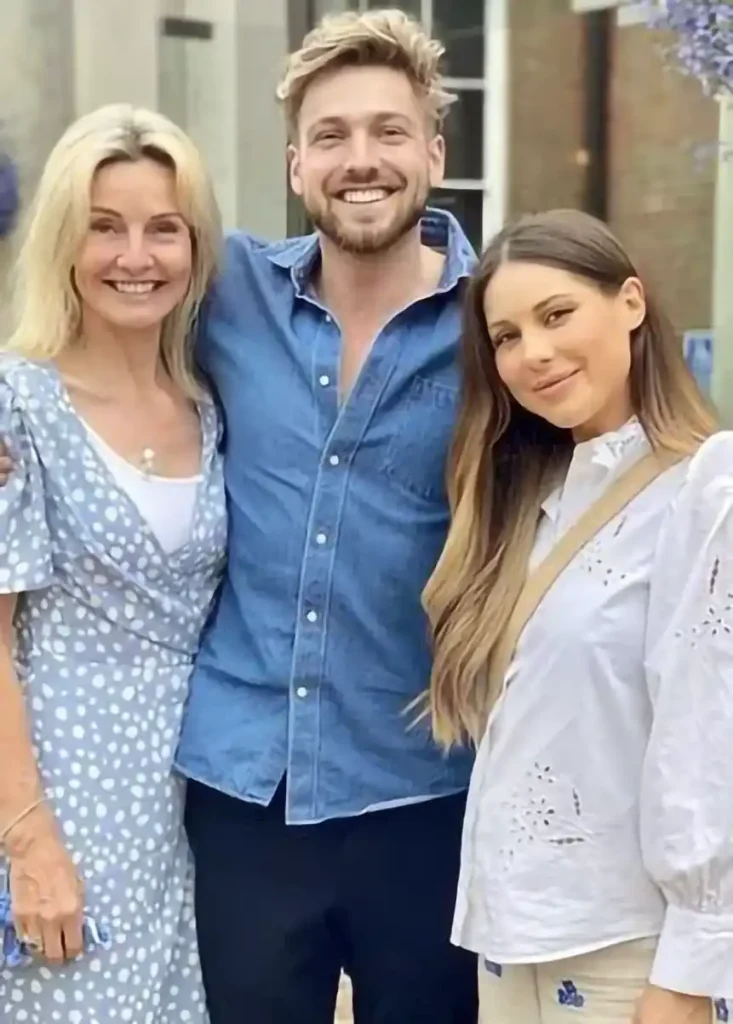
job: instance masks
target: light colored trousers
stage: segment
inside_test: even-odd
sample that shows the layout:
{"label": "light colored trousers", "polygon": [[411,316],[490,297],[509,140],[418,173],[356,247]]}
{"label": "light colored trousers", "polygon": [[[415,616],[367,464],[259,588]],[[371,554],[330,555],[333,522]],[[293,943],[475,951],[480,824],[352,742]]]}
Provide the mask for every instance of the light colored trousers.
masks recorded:
{"label": "light colored trousers", "polygon": [[[648,939],[614,946],[603,950],[569,959],[536,965],[505,966],[501,970],[488,964],[479,957],[480,1024],[607,1024],[633,1024],[635,1007],[648,981],[656,948],[656,939]],[[710,1018],[715,1019],[716,1014],[714,1009]]]}

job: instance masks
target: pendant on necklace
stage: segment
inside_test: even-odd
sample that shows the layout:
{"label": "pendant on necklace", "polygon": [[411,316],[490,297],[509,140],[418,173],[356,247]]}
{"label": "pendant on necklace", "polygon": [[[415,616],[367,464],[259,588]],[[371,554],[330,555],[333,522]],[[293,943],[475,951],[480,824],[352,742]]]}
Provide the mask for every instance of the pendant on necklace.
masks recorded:
{"label": "pendant on necklace", "polygon": [[149,475],[153,472],[155,456],[154,450],[147,447],[143,449],[141,459],[141,469],[144,474]]}

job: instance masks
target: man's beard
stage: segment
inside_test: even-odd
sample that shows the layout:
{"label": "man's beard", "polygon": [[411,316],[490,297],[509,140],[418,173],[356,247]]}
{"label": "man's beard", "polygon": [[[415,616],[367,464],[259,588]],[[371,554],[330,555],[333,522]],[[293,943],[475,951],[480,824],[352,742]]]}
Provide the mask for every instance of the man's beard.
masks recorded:
{"label": "man's beard", "polygon": [[424,214],[428,198],[427,193],[420,192],[408,208],[400,212],[396,218],[384,228],[354,228],[345,230],[330,202],[319,206],[306,204],[306,210],[315,228],[336,245],[341,251],[354,255],[375,255],[391,249],[418,225]]}

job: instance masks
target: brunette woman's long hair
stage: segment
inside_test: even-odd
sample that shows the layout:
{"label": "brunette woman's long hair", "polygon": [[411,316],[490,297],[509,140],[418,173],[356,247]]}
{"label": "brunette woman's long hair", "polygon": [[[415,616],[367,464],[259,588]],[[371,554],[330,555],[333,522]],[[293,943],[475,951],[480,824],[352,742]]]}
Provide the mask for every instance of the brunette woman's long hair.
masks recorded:
{"label": "brunette woman's long hair", "polygon": [[[445,748],[464,741],[478,742],[498,692],[489,692],[489,668],[493,653],[524,583],[543,500],[568,467],[574,445],[572,434],[525,410],[513,399],[498,375],[484,311],[484,298],[488,284],[499,267],[507,261],[541,264],[571,273],[611,295],[617,294],[627,279],[640,276],[624,249],[605,224],[581,212],[559,210],[528,216],[502,230],[489,245],[466,291],[462,346],[463,394],[448,470],[448,486],[452,523],[443,554],[424,592],[424,603],[434,635],[434,664],[428,701],[434,736]],[[646,289],[646,316],[631,337],[630,393],[632,406],[654,450],[690,454],[717,428],[714,417],[684,361],[680,342],[650,293]]]}

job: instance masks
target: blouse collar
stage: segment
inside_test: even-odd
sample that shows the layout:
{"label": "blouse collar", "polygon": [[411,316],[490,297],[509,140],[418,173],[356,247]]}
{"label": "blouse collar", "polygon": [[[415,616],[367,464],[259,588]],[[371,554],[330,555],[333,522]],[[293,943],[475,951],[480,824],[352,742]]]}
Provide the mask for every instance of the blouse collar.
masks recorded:
{"label": "blouse collar", "polygon": [[576,444],[564,482],[552,491],[542,505],[543,510],[553,521],[558,517],[560,503],[564,493],[570,488],[580,485],[600,492],[608,481],[609,477],[618,473],[650,450],[650,445],[643,428],[637,417],[633,416],[619,429]]}

